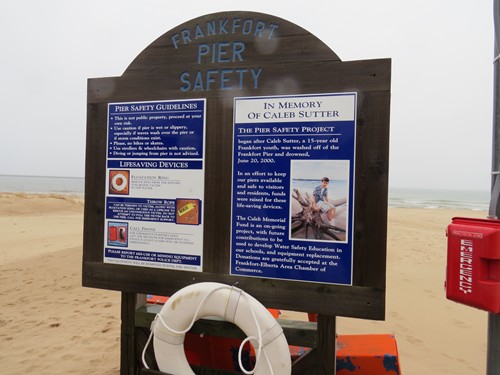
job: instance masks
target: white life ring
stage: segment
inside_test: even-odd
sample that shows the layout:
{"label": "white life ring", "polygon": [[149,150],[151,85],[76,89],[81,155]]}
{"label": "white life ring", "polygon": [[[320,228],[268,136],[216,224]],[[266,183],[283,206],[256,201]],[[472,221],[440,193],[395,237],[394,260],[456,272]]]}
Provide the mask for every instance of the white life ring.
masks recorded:
{"label": "white life ring", "polygon": [[250,341],[256,352],[256,364],[252,371],[241,368],[245,374],[268,375],[291,375],[291,361],[289,348],[281,327],[268,310],[259,302],[241,289],[223,284],[211,282],[206,282],[191,285],[180,290],[171,296],[153,322],[152,328],[154,335],[154,352],[160,371],[176,375],[194,375],[184,352],[184,341],[185,333],[189,330],[196,320],[203,317],[214,316],[222,318],[237,325],[248,337],[242,344],[241,348],[246,341]]}
{"label": "white life ring", "polygon": [[[121,173],[119,173],[114,175],[111,181],[111,185],[115,191],[122,191],[127,185],[127,179],[125,175]],[[118,180],[121,180],[120,184],[119,182],[118,184]]]}

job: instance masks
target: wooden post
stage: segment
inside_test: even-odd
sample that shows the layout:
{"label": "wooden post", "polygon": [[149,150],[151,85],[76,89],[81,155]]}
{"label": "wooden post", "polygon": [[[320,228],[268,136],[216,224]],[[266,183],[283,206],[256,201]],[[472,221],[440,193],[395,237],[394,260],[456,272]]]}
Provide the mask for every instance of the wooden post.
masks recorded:
{"label": "wooden post", "polygon": [[317,358],[318,368],[317,374],[331,375],[335,375],[336,371],[336,317],[332,316],[319,314],[317,324],[317,352],[318,350]]}
{"label": "wooden post", "polygon": [[135,375],[136,371],[135,360],[135,316],[136,294],[132,293],[122,292],[121,307],[121,340],[120,375]]}

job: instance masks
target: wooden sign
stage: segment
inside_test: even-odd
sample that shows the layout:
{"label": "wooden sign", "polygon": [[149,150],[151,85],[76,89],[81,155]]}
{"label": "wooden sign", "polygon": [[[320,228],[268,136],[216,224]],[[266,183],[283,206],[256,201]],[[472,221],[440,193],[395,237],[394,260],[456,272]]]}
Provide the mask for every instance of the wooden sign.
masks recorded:
{"label": "wooden sign", "polygon": [[86,172],[83,268],[83,285],[134,293],[170,295],[185,286],[202,281],[216,281],[240,287],[268,307],[352,317],[383,319],[385,312],[385,290],[390,89],[390,59],[342,62],[329,47],[299,26],[270,15],[248,12],[224,12],[198,17],[166,33],[141,52],[121,76],[88,80]]}

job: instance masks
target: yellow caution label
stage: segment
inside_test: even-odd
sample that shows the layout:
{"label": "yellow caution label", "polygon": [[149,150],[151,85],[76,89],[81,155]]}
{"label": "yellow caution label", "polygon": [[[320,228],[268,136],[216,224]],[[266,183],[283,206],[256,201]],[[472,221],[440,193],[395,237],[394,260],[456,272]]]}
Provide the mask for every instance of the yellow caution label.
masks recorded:
{"label": "yellow caution label", "polygon": [[196,206],[196,205],[192,203],[188,203],[179,209],[178,212],[179,217],[182,216],[187,213],[193,210]]}

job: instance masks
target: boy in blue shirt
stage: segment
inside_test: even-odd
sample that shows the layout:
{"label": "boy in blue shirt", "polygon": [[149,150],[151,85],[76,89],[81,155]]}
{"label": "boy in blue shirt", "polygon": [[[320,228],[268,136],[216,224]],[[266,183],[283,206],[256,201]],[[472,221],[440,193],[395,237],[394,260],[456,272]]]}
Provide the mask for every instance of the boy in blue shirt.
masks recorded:
{"label": "boy in blue shirt", "polygon": [[331,206],[328,202],[328,191],[327,187],[329,183],[329,177],[323,177],[321,181],[321,185],[316,187],[313,192],[313,196],[314,198],[312,202],[312,206],[313,210],[317,211],[321,210],[321,212],[326,213],[329,221],[331,221],[335,216],[335,207]]}

